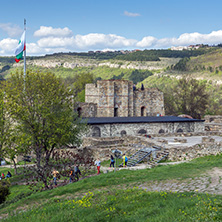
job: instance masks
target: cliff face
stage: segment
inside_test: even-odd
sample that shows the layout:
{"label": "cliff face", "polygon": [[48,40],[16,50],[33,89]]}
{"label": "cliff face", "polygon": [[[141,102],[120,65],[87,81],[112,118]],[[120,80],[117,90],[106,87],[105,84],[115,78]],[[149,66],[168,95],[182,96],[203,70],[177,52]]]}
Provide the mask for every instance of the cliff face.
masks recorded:
{"label": "cliff face", "polygon": [[[180,60],[178,59],[173,58],[175,59],[162,58],[161,61],[153,62],[144,62],[132,61],[134,62],[115,60],[108,60],[104,61],[91,59],[80,59],[82,58],[66,59],[63,58],[59,59],[45,59],[27,60],[27,64],[29,65],[38,66],[49,68],[61,67],[75,69],[73,68],[80,67],[92,67],[107,66],[111,68],[133,69],[156,70],[165,68],[170,65],[174,64]],[[24,64],[22,63],[12,65],[15,67],[21,66]]]}

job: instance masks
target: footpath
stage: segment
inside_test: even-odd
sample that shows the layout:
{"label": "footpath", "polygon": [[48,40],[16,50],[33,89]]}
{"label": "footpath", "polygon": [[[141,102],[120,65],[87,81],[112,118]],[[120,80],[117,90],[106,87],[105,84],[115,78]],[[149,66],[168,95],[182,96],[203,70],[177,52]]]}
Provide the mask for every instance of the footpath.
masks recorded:
{"label": "footpath", "polygon": [[[198,177],[193,178],[189,178],[185,180],[172,180],[156,181],[152,181],[141,184],[137,187],[139,187],[146,190],[147,191],[163,191],[170,192],[168,191],[175,192],[192,192],[207,193],[211,194],[222,195],[222,168],[219,168],[215,167],[213,169]],[[134,167],[126,168],[119,168],[116,170],[136,170],[148,168],[146,164],[141,164],[139,165]],[[101,172],[102,170],[105,174],[106,173],[110,172],[115,170],[113,168],[105,167],[101,167]],[[166,163],[162,163],[162,165],[171,164],[179,164],[183,162],[181,161],[182,162]],[[188,161],[183,161],[186,162]]]}

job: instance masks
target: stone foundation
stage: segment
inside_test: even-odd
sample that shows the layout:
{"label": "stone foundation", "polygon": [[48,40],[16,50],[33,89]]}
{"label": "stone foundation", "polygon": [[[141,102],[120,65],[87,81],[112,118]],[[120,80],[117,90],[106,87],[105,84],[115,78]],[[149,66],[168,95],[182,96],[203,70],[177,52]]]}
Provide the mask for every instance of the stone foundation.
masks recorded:
{"label": "stone foundation", "polygon": [[[117,149],[121,150],[123,153],[129,151],[130,155],[131,155],[141,148],[133,146],[135,144],[142,146],[151,147],[153,146],[162,147],[162,150],[166,148],[162,141],[155,141],[151,138],[148,138],[140,136],[132,137],[134,136],[127,136],[123,138],[113,137],[108,139],[106,138],[85,138],[83,145],[91,145],[86,147],[92,154],[95,158],[99,157],[102,161],[105,160],[109,160],[112,154],[112,150]],[[213,138],[207,136],[203,138],[202,143],[191,146],[179,146],[167,149],[169,151],[168,160],[174,161],[178,161],[191,160],[196,158],[205,156],[210,155],[216,155],[222,153],[222,142],[215,142]]]}

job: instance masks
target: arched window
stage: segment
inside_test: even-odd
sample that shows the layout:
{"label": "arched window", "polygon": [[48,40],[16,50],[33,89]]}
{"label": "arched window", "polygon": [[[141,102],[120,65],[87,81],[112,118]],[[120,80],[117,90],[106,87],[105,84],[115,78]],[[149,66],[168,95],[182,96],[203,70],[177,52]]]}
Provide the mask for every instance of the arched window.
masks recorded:
{"label": "arched window", "polygon": [[81,117],[82,113],[82,108],[80,107],[77,108],[78,116],[79,117]]}
{"label": "arched window", "polygon": [[146,134],[148,132],[146,130],[142,129],[137,132],[140,134]]}
{"label": "arched window", "polygon": [[164,133],[166,132],[162,129],[160,129],[159,132],[159,134]]}
{"label": "arched window", "polygon": [[101,131],[99,127],[93,127],[92,132],[92,137],[101,137]]}
{"label": "arched window", "polygon": [[141,116],[144,116],[145,112],[145,107],[143,105],[141,108]]}
{"label": "arched window", "polygon": [[126,136],[127,134],[125,130],[122,130],[121,132],[121,136]]}
{"label": "arched window", "polygon": [[115,107],[114,110],[114,117],[118,117],[118,108]]}
{"label": "arched window", "polygon": [[183,132],[183,131],[180,127],[177,131],[178,133]]}

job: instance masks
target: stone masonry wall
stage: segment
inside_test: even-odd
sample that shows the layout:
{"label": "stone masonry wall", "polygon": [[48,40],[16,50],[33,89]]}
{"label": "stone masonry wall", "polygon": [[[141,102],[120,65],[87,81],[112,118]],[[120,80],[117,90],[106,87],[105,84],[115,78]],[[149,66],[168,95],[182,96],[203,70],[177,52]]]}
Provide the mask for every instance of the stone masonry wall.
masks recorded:
{"label": "stone masonry wall", "polygon": [[165,115],[164,106],[164,100],[163,93],[161,92],[157,89],[153,88],[147,89],[146,88],[143,90],[138,90],[134,91],[134,116],[141,116],[141,108],[144,107],[144,116],[155,116],[158,114]]}
{"label": "stone masonry wall", "polygon": [[99,100],[97,99],[99,98],[98,95],[99,95],[98,93],[98,89],[95,84],[86,84],[85,89],[85,102],[88,103],[95,103],[97,104]]}
{"label": "stone masonry wall", "polygon": [[205,123],[222,123],[222,116],[218,115],[206,115],[205,117],[204,115]]}
{"label": "stone masonry wall", "polygon": [[79,113],[81,115],[79,116],[88,117],[96,117],[97,113],[97,104],[93,103],[80,103],[80,102],[76,104],[75,111]]}
{"label": "stone masonry wall", "polygon": [[214,155],[221,154],[222,152],[222,142],[217,142],[219,143],[214,142],[210,143],[209,142],[207,143],[203,143],[197,144],[193,146],[189,147],[178,147],[169,149],[169,154],[168,159],[172,161],[177,161],[190,160],[196,158],[205,156],[210,155]]}
{"label": "stone masonry wall", "polygon": [[[97,104],[97,113],[96,117],[112,117],[116,116],[123,117],[137,116],[141,116],[141,108],[144,107],[144,116],[155,116],[159,114],[165,115],[164,106],[164,102],[163,93],[158,90],[159,89],[152,88],[141,90],[140,89],[133,91],[133,82],[126,80],[100,80],[102,81],[97,81],[97,85],[93,84],[86,84],[85,99],[85,103],[93,103]],[[90,117],[88,116],[82,116],[85,117]]]}
{"label": "stone masonry wall", "polygon": [[[107,138],[84,138],[84,144],[89,146],[83,148],[90,151],[95,159],[98,157],[102,160],[108,160],[112,154],[112,150],[116,149],[120,149],[122,152],[126,152],[130,150],[133,152],[137,152],[134,148],[132,151],[132,145],[137,144],[144,146],[149,147],[155,146],[162,147],[162,151],[164,148],[161,146],[164,144],[156,142],[154,143],[152,139],[145,138],[140,136],[128,136],[120,138],[116,137],[109,138],[107,141]],[[168,160],[174,161],[178,161],[191,160],[195,158],[201,157],[209,155],[213,155],[222,154],[222,142],[217,142],[209,139],[193,146],[181,147],[177,147],[168,149],[169,153]]]}
{"label": "stone masonry wall", "polygon": [[115,136],[120,137],[124,135],[128,135],[135,136],[139,135],[140,133],[147,134],[171,133],[182,132],[203,132],[204,130],[204,123],[202,122],[176,122],[174,123],[147,123],[125,124],[112,124],[94,125],[90,126],[90,129],[88,135],[90,137],[96,134],[92,133],[96,130],[95,129],[100,131],[100,136],[103,137],[111,137]]}

